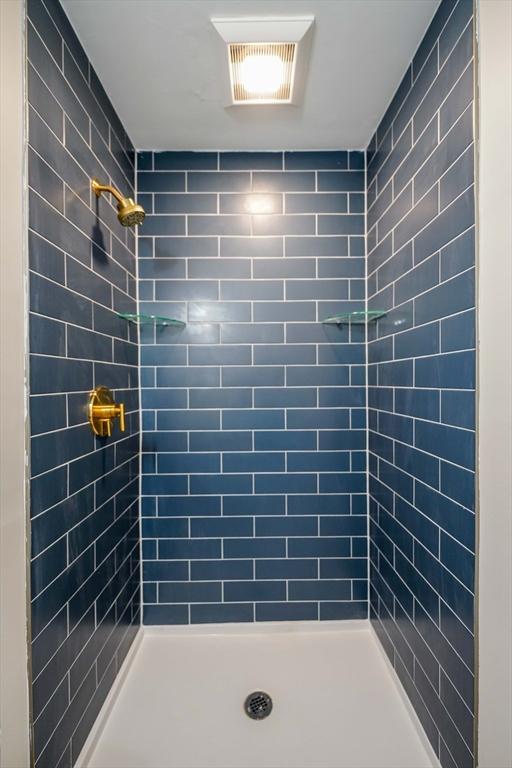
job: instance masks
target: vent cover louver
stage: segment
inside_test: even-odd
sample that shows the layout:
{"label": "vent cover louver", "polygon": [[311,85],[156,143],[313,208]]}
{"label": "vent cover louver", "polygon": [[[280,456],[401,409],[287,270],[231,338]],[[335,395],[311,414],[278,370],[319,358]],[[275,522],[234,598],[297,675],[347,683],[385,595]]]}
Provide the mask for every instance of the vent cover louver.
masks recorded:
{"label": "vent cover louver", "polygon": [[[229,44],[229,58],[233,104],[264,103],[272,104],[281,103],[290,103],[292,97],[297,45],[296,43],[241,43]],[[248,57],[261,58],[266,57],[276,57],[282,62],[282,73],[279,88],[266,92],[254,92],[247,89],[243,82],[242,70],[244,63]]]}
{"label": "vent cover louver", "polygon": [[314,20],[312,14],[295,17],[215,17],[210,20],[220,36],[218,51],[222,69],[220,76],[225,106],[236,106],[268,104],[273,105],[296,105],[302,102],[308,66]]}

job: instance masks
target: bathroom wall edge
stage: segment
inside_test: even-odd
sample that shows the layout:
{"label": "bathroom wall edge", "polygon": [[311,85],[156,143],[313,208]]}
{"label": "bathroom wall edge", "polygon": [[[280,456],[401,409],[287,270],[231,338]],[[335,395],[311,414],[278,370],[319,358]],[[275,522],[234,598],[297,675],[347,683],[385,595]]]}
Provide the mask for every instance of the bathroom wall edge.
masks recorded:
{"label": "bathroom wall edge", "polygon": [[510,650],[512,646],[512,566],[510,554],[512,535],[512,268],[509,256],[512,250],[512,217],[510,211],[512,195],[512,150],[510,140],[512,129],[512,5],[494,0],[477,0],[478,42],[479,55],[478,80],[479,95],[478,190],[478,258],[479,412],[479,505],[478,653],[478,765],[482,768],[512,765],[512,662]]}
{"label": "bathroom wall edge", "polygon": [[27,276],[26,175],[24,30],[25,20],[25,3],[21,0],[7,3],[0,3],[1,53],[1,130],[0,166],[2,170],[0,218],[1,280],[1,345],[2,349],[1,402],[1,433],[2,478],[0,486],[1,603],[0,670],[2,689],[0,697],[1,765],[25,768],[30,763],[28,618],[27,531],[28,475],[26,458],[27,444],[27,301],[26,290]]}

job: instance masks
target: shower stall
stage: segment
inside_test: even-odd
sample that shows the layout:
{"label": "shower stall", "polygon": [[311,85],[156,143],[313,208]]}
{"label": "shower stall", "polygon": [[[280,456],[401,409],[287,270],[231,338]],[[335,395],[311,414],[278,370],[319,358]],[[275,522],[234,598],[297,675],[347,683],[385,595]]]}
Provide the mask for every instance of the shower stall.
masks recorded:
{"label": "shower stall", "polygon": [[[19,199],[7,216],[2,202],[2,506],[2,692],[0,707],[2,768],[216,768],[264,766],[271,768],[506,768],[510,763],[510,481],[510,264],[510,99],[509,4],[491,0],[301,2],[248,4],[146,0],[137,19],[121,17],[121,0],[14,0],[2,6],[2,195]],[[198,61],[168,80],[161,73],[194,50]],[[173,112],[171,95],[188,107]]]}

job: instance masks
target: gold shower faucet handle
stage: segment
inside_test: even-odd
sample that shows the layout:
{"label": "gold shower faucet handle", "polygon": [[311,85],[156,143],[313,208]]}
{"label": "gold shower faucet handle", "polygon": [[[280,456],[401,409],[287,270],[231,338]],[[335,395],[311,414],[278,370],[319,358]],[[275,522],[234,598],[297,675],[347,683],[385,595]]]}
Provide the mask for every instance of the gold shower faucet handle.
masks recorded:
{"label": "gold shower faucet handle", "polygon": [[125,432],[125,408],[124,403],[117,404],[114,400],[111,390],[104,386],[99,386],[90,393],[88,408],[88,416],[89,422],[94,433],[103,437],[112,435],[112,424],[115,418],[119,418],[119,426],[121,431]]}

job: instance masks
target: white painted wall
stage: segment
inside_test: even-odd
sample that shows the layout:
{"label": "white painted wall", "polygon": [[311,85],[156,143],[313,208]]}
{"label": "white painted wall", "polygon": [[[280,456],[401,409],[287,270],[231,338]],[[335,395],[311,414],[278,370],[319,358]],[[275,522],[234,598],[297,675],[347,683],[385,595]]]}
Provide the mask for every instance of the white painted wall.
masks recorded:
{"label": "white painted wall", "polygon": [[24,0],[0,0],[0,318],[0,345],[1,355],[0,378],[0,657],[0,768],[29,768],[29,714],[26,581],[27,568],[26,545],[26,475],[25,471],[26,417],[25,381],[26,239],[24,176]]}
{"label": "white painted wall", "polygon": [[512,268],[512,2],[508,0],[478,0],[479,92],[479,365],[479,537],[479,768],[510,768],[512,764]]}

